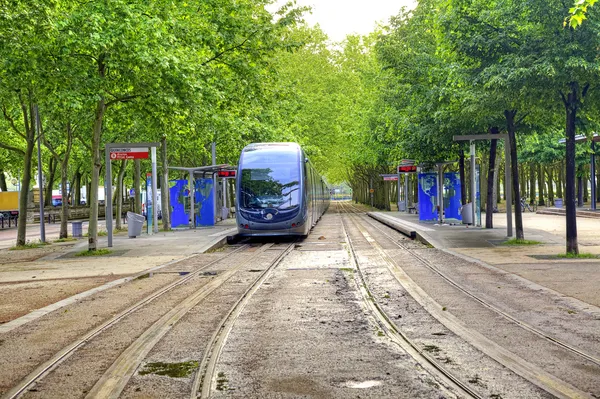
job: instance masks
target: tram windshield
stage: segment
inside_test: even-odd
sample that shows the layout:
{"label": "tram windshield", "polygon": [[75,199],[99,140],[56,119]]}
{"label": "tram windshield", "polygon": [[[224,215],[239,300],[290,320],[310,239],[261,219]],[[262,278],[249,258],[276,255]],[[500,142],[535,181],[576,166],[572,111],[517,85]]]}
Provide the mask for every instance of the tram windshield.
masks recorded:
{"label": "tram windshield", "polygon": [[244,152],[244,156],[241,173],[241,191],[240,200],[242,208],[253,209],[275,208],[281,210],[290,210],[299,206],[300,190],[300,173],[297,153],[285,153],[265,151],[249,152]]}

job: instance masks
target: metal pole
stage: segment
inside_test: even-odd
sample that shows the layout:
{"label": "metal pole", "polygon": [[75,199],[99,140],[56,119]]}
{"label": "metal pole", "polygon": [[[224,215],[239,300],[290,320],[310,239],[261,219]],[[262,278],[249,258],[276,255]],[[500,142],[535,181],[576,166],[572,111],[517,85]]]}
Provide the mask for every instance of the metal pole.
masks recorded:
{"label": "metal pole", "polygon": [[[216,194],[218,180],[217,179],[216,174],[213,174],[213,200],[214,216],[214,220],[215,224],[217,220],[217,192]],[[212,142],[212,166],[216,165],[216,142]]]}
{"label": "metal pole", "polygon": [[475,154],[476,148],[474,140],[470,140],[470,163],[471,185],[471,194],[472,212],[472,216],[473,226],[477,225],[476,224],[476,192],[475,169]]}
{"label": "metal pole", "polygon": [[595,161],[595,143],[593,140],[591,143],[592,154],[591,155],[591,208],[592,210],[596,210],[596,184]]}
{"label": "metal pole", "polygon": [[[227,181],[226,177],[221,179],[222,183],[222,198],[223,208],[224,210],[227,209]],[[226,215],[224,211],[223,210],[222,214],[224,220],[228,214],[228,212]]]}
{"label": "metal pole", "polygon": [[110,152],[109,144],[105,144],[105,189],[106,193],[105,210],[105,221],[107,232],[108,243],[108,247],[113,247],[113,232],[112,223],[113,219],[112,202],[112,176]]}
{"label": "metal pole", "polygon": [[153,232],[158,234],[158,214],[157,191],[157,166],[156,147],[152,146],[151,149],[152,176],[151,182],[152,186],[152,193],[153,215]]}
{"label": "metal pole", "polygon": [[374,195],[372,189],[373,191],[373,179],[371,176],[370,181],[370,203],[372,208],[374,204]]}
{"label": "metal pole", "polygon": [[438,178],[437,176],[438,184],[438,218],[440,225],[443,224],[443,164],[438,164]]}
{"label": "metal pole", "polygon": [[36,120],[37,140],[38,169],[38,175],[39,197],[40,219],[40,238],[41,242],[45,242],[45,223],[43,192],[43,181],[42,172],[41,155],[40,140],[41,124],[37,105],[35,105],[34,108]]}
{"label": "metal pole", "polygon": [[[399,171],[397,169],[397,178],[398,176],[397,185],[397,201],[398,211],[400,211],[401,195],[401,176]],[[405,210],[406,212],[406,207]]]}
{"label": "metal pole", "polygon": [[506,200],[507,226],[507,237],[513,237],[512,200],[512,195],[511,172],[511,159],[509,146],[508,139],[504,140],[505,146],[505,184],[504,188]]}
{"label": "metal pole", "polygon": [[194,190],[194,180],[193,171],[189,169],[188,174],[188,186],[189,190],[190,212],[190,228],[194,228],[196,227],[194,211],[194,203],[195,199]]}
{"label": "metal pole", "polygon": [[405,208],[405,212],[409,213],[408,212],[409,203],[408,205],[409,184],[409,175],[410,174],[406,173],[404,175],[404,194]]}

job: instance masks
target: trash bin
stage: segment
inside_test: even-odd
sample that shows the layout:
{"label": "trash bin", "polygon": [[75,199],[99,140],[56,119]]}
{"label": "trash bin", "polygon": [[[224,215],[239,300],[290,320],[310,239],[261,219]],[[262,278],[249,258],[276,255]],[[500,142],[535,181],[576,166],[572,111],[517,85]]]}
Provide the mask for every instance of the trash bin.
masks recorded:
{"label": "trash bin", "polygon": [[141,215],[131,212],[127,212],[128,234],[129,238],[134,238],[141,235],[144,222],[145,219],[143,215]]}
{"label": "trash bin", "polygon": [[76,238],[81,238],[83,237],[82,232],[82,221],[73,221],[72,224],[72,236]]}
{"label": "trash bin", "polygon": [[407,211],[406,210],[405,204],[406,205],[404,201],[402,201],[397,203],[398,207],[398,211],[403,212]]}
{"label": "trash bin", "polygon": [[226,207],[222,207],[221,212],[222,220],[224,220],[228,218],[229,216],[229,209]]}
{"label": "trash bin", "polygon": [[466,203],[468,204],[464,204],[461,208],[461,212],[462,222],[464,224],[473,224],[473,222],[472,203]]}
{"label": "trash bin", "polygon": [[561,198],[555,198],[554,203],[555,207],[558,208],[562,208],[563,206],[563,199]]}

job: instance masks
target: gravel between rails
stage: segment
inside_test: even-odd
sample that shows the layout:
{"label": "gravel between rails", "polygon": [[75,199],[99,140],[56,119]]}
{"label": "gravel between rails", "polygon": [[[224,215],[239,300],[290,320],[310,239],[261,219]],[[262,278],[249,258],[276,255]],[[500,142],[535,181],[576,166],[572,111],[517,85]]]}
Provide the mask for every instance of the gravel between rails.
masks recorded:
{"label": "gravel between rails", "polygon": [[378,334],[378,329],[364,308],[354,280],[346,271],[350,267],[348,254],[337,216],[327,213],[306,240],[282,262],[272,275],[253,296],[231,331],[217,366],[216,390],[211,397],[254,398],[276,398],[299,397],[326,398],[363,398],[402,397],[437,398],[441,397],[437,383],[407,355]]}
{"label": "gravel between rails", "polygon": [[[465,325],[478,332],[520,357],[584,392],[597,395],[600,393],[600,381],[597,377],[600,373],[600,367],[594,363],[560,347],[545,339],[524,329],[464,294],[444,280],[407,251],[397,248],[388,250],[388,254],[395,259],[402,259],[400,263],[405,272],[438,303],[444,306]],[[525,307],[535,309],[537,299],[539,304],[539,293],[529,290],[522,284],[514,289],[513,296]],[[476,274],[472,269],[470,275],[464,277],[479,280],[482,286],[495,280],[498,276],[491,276],[489,271],[480,270]],[[441,262],[434,260],[432,262],[444,264],[445,269],[464,267],[464,259],[456,258],[453,263],[447,259]],[[383,234],[368,223],[363,224],[380,242],[386,242]],[[476,295],[481,295],[477,287],[471,288]],[[422,249],[424,253],[437,250]],[[495,303],[503,298],[491,299]]]}
{"label": "gravel between rails", "polygon": [[252,265],[240,271],[225,284],[213,292],[200,304],[191,310],[155,347],[146,358],[121,395],[122,398],[143,398],[190,397],[194,373],[182,378],[173,378],[168,376],[151,373],[143,375],[139,373],[146,364],[160,362],[172,364],[195,361],[199,363],[202,359],[213,334],[226,314],[254,280],[262,269],[262,265],[270,264],[278,255],[278,251],[267,251],[258,257]]}
{"label": "gravel between rails", "polygon": [[[410,339],[464,383],[484,397],[519,398],[551,398],[552,396],[484,354],[447,328],[424,309],[396,280],[377,251],[372,248],[370,244],[363,242],[356,250],[364,277],[374,298],[395,325]],[[354,242],[354,237],[363,237],[354,223],[347,223],[346,227]],[[401,266],[411,259],[401,258]]]}

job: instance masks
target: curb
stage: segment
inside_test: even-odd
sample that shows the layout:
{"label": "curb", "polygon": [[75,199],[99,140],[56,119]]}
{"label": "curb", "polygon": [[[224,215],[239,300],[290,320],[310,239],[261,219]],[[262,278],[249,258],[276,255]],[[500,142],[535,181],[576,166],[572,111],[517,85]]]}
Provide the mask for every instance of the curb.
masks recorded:
{"label": "curb", "polygon": [[378,212],[367,212],[367,215],[372,218],[405,235],[422,243],[427,246],[435,248],[441,249],[444,247],[428,234],[426,232],[417,230],[402,223],[402,221],[396,219]]}
{"label": "curb", "polygon": [[0,325],[0,334],[9,332],[27,323],[37,319],[45,315],[61,308],[77,302],[80,300],[113,287],[136,279],[139,277],[171,265],[184,261],[200,254],[215,250],[220,248],[227,244],[227,236],[223,237],[218,237],[211,241],[197,252],[180,259],[173,260],[164,264],[155,266],[137,273],[133,275],[109,282],[101,286],[85,291],[39,309],[33,311],[9,322]]}

